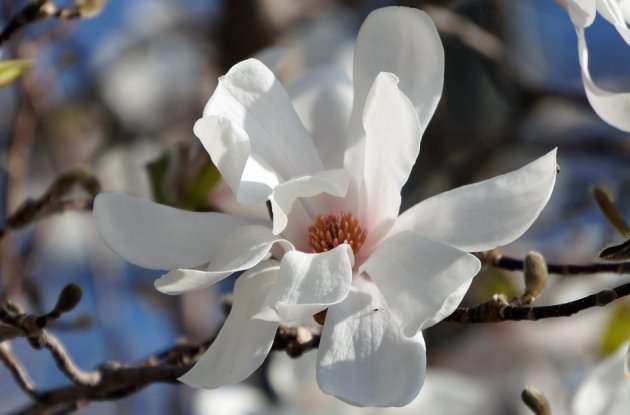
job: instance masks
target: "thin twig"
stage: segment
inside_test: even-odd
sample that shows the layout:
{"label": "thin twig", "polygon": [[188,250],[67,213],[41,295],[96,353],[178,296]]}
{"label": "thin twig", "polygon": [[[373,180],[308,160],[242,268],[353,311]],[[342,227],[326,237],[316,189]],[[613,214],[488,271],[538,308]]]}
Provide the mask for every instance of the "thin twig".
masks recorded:
{"label": "thin twig", "polygon": [[[605,272],[623,274],[630,273],[630,262],[624,262],[622,263],[596,263],[580,265],[566,264],[548,264],[547,267],[549,273],[567,276],[602,273]],[[511,271],[523,270],[524,261],[522,260],[506,256],[496,253],[489,255],[487,253],[479,256],[482,260],[484,264]]]}
{"label": "thin twig", "polygon": [[40,340],[44,348],[48,349],[53,357],[57,365],[60,369],[74,384],[82,386],[93,386],[97,384],[101,381],[101,372],[97,371],[88,372],[84,371],[77,366],[67,352],[65,348],[55,336],[45,331],[44,330],[40,336]]}
{"label": "thin twig", "polygon": [[427,12],[434,22],[437,28],[441,33],[453,36],[460,40],[462,43],[486,58],[492,61],[501,61],[505,58],[508,51],[501,39],[479,26],[469,19],[447,8],[432,4],[423,6],[423,10]]}
{"label": "thin twig", "polygon": [[31,24],[44,20],[52,18],[69,19],[76,19],[82,17],[84,13],[81,7],[78,6],[66,8],[58,8],[51,0],[33,0],[12,17],[8,23],[0,33],[0,45],[8,40],[21,29]]}
{"label": "thin twig", "polygon": [[[93,206],[93,199],[100,190],[100,184],[90,171],[80,168],[68,172],[58,177],[55,181],[43,195],[36,199],[26,201],[12,214],[6,219],[4,227],[0,228],[0,239],[9,231],[19,229],[27,225],[52,215],[62,213],[69,210],[73,210],[82,211],[91,210]],[[80,186],[89,193],[90,198],[86,199],[64,200],[60,199],[76,185]]]}
{"label": "thin twig", "polygon": [[15,15],[3,29],[0,33],[0,45],[12,36],[20,29],[27,25],[39,20],[44,17],[42,14],[41,10],[47,2],[47,0],[34,0],[28,4]]}
{"label": "thin twig", "polygon": [[38,400],[39,397],[27,372],[26,371],[12,353],[10,346],[8,342],[0,342],[0,359],[9,370],[19,387],[33,400]]}
{"label": "thin twig", "polygon": [[509,305],[503,296],[496,295],[489,301],[470,308],[459,308],[445,320],[461,323],[492,323],[504,321],[515,321],[526,320],[533,321],[543,319],[561,317],[567,317],[589,308],[605,306],[619,298],[630,295],[630,282],[614,288],[605,290],[570,302],[555,305],[532,307],[522,307]]}

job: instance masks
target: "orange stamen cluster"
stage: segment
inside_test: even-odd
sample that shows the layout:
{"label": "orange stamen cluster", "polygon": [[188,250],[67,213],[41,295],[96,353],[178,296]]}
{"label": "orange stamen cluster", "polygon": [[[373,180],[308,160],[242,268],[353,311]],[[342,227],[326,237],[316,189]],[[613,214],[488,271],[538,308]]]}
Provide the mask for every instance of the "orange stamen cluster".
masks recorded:
{"label": "orange stamen cluster", "polygon": [[343,243],[349,244],[356,255],[365,242],[367,235],[366,231],[352,215],[349,211],[338,215],[331,214],[326,216],[319,215],[314,224],[308,228],[309,236],[309,244],[314,252],[319,253],[328,251]]}

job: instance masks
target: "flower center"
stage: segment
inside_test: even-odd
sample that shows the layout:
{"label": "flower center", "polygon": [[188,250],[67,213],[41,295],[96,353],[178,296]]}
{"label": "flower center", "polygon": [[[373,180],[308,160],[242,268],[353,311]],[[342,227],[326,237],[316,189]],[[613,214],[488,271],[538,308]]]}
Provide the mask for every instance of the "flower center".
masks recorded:
{"label": "flower center", "polygon": [[319,215],[314,223],[308,228],[309,236],[309,244],[314,252],[319,253],[328,251],[343,243],[349,244],[356,255],[363,245],[367,236],[367,232],[352,215],[349,211],[336,215],[331,214],[326,216]]}

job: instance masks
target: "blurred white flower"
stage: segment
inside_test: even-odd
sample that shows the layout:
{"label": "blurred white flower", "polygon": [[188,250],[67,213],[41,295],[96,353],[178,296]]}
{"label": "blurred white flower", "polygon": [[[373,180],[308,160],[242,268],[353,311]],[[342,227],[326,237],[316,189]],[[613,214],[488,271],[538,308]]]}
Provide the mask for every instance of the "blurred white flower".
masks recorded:
{"label": "blurred white flower", "polygon": [[612,92],[604,90],[597,86],[591,76],[589,69],[589,58],[584,29],[592,24],[597,13],[613,25],[625,42],[630,45],[630,29],[626,23],[630,17],[630,0],[566,0],[568,12],[575,27],[578,39],[578,50],[582,79],[587,97],[595,112],[606,122],[615,127],[625,131],[630,131],[630,92]]}
{"label": "blurred white flower", "polygon": [[630,372],[629,361],[630,346],[627,342],[614,354],[598,365],[580,387],[573,400],[573,415],[626,415],[630,406]]}
{"label": "blurred white flower", "polygon": [[239,385],[233,385],[217,390],[201,390],[194,395],[192,414],[197,415],[219,414],[224,415],[263,415],[269,413],[269,403],[263,393],[258,389],[249,385],[241,384]]}
{"label": "blurred white flower", "polygon": [[[194,130],[240,203],[253,204],[270,201],[274,223],[222,214],[185,212],[118,194],[99,195],[94,208],[96,222],[107,243],[124,258],[143,267],[172,270],[155,282],[160,292],[178,294],[210,285],[239,270],[249,270],[236,281],[233,308],[215,342],[193,368],[179,380],[194,386],[212,388],[246,379],[262,362],[272,345],[278,324],[293,325],[311,321],[314,314],[326,312],[317,358],[317,379],[321,390],[357,406],[403,406],[414,400],[423,384],[426,365],[425,346],[421,331],[449,315],[460,302],[481,264],[470,252],[486,250],[514,241],[532,224],[550,197],[556,175],[555,150],[517,171],[429,198],[398,216],[401,200],[400,192],[419,153],[421,136],[435,110],[442,91],[444,65],[442,44],[429,16],[418,10],[392,7],[372,12],[360,31],[355,52],[353,82],[353,105],[348,129],[327,130],[326,148],[311,138],[295,112],[289,97],[270,70],[257,60],[242,61],[222,77]],[[208,263],[206,271],[192,269]]]}

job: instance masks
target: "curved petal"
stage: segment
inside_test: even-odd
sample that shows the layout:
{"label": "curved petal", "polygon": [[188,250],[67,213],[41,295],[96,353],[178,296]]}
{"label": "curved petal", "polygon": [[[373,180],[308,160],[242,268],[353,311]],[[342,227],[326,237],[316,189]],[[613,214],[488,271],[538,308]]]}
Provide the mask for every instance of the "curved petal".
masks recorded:
{"label": "curved petal", "polygon": [[416,9],[400,7],[385,7],[372,12],[364,22],[358,35],[353,69],[354,101],[351,119],[351,130],[355,130],[360,124],[366,97],[377,75],[381,72],[391,72],[400,78],[400,88],[411,101],[416,109],[421,126],[426,127],[436,108],[442,92],[444,72],[444,51],[437,31],[430,17],[425,13]]}
{"label": "curved petal", "polygon": [[575,27],[584,28],[590,26],[594,21],[596,14],[596,0],[567,0],[567,9],[570,17]]}
{"label": "curved petal", "polygon": [[620,0],[598,0],[598,4],[597,8],[600,14],[617,29],[618,32],[627,44],[630,44],[630,30],[626,22],[623,11],[620,4]]}
{"label": "curved petal", "polygon": [[[390,306],[392,314],[406,336],[412,337],[420,330],[444,318],[454,311],[461,300],[472,280],[481,268],[480,261],[471,254],[441,243],[430,240],[412,232],[401,232],[385,240],[372,254],[359,270],[367,272],[377,285]],[[456,292],[457,297],[451,297]]]}
{"label": "curved petal", "polygon": [[204,288],[212,285],[222,280],[231,274],[223,272],[211,272],[187,269],[176,269],[171,271],[154,281],[154,285],[157,290],[165,294],[172,295],[177,295]]}
{"label": "curved petal", "polygon": [[[297,176],[312,174],[324,168],[313,142],[299,119],[285,90],[269,69],[256,59],[248,59],[233,66],[228,73],[220,78],[217,88],[204,109],[204,117],[221,116],[228,119],[248,136],[252,157],[258,160],[264,160],[267,166],[271,166],[284,180]],[[211,144],[215,138],[212,131],[199,128],[194,131],[200,139]]]}
{"label": "curved petal", "polygon": [[386,302],[373,282],[357,279],[345,301],[328,309],[318,351],[317,380],[322,391],[354,405],[363,406],[404,406],[415,398],[422,386],[426,370],[426,350],[421,332],[411,339],[403,334],[389,310]]}
{"label": "curved petal", "polygon": [[325,66],[310,70],[296,82],[288,86],[287,89],[296,110],[306,128],[310,133],[326,168],[331,169],[343,167],[343,158],[346,145],[346,135],[352,107],[353,93],[352,82],[344,70],[336,66]]}
{"label": "curved petal", "polygon": [[[273,230],[274,234],[279,234],[286,228],[288,221],[288,216],[292,210],[293,204],[297,198],[310,198],[320,194],[325,193],[338,197],[344,196],[348,188],[350,177],[349,172],[343,169],[338,169],[334,170],[322,171],[310,176],[298,177],[277,185],[270,199],[273,213]],[[315,220],[315,212],[306,212]],[[308,208],[308,204],[306,204],[304,208]]]}
{"label": "curved petal", "polygon": [[317,254],[311,254],[294,251],[286,253],[282,258],[279,276],[273,288],[265,299],[263,311],[255,317],[265,320],[280,322],[287,325],[295,325],[310,319],[316,313],[325,309],[329,306],[341,302],[348,294],[352,280],[353,253],[349,245],[343,244],[330,251]]}
{"label": "curved petal", "polygon": [[236,272],[251,268],[269,257],[269,253],[274,245],[280,245],[285,252],[293,250],[292,244],[284,239],[274,236],[269,227],[260,225],[241,226],[225,238],[213,253],[207,271],[201,271],[185,269],[177,269],[170,272],[155,281],[155,288],[166,294],[175,295],[209,286]]}
{"label": "curved petal", "polygon": [[98,194],[94,204],[94,217],[97,228],[107,244],[125,260],[146,268],[167,270],[179,268],[192,268],[208,263],[216,246],[229,234],[240,226],[263,222],[259,220],[245,219],[221,213],[205,213],[189,212],[154,203],[148,200],[114,193]]}
{"label": "curved petal", "polygon": [[630,380],[624,376],[624,360],[627,350],[627,344],[624,344],[617,352],[603,361],[593,370],[585,381],[579,388],[573,400],[573,414],[578,415],[622,415],[626,414],[630,405]]}
{"label": "curved petal", "polygon": [[277,171],[267,164],[266,160],[262,159],[260,154],[252,153],[250,140],[246,133],[236,126],[227,118],[220,116],[209,116],[198,120],[194,126],[194,132],[201,142],[224,179],[236,196],[237,200],[243,204],[253,204],[265,201],[274,188],[282,179]]}
{"label": "curved petal", "polygon": [[398,88],[398,77],[389,73],[380,73],[377,77],[366,101],[363,123],[366,134],[364,164],[362,173],[365,199],[360,205],[364,211],[359,214],[364,220],[371,233],[370,238],[379,233],[377,228],[385,221],[390,226],[398,215],[401,199],[401,189],[408,179],[419,152],[421,139],[423,131],[418,121],[414,107],[407,97]]}
{"label": "curved petal", "polygon": [[468,252],[483,251],[510,243],[524,233],[535,220],[550,198],[557,174],[556,153],[555,149],[546,155],[515,171],[484,181],[454,189],[432,197],[421,202],[403,213],[396,221],[389,234],[393,235],[401,231],[408,230],[416,232],[430,239],[443,242]]}
{"label": "curved petal", "polygon": [[615,93],[603,90],[596,85],[592,79],[588,68],[589,62],[588,51],[583,29],[576,28],[578,40],[578,51],[582,77],[586,95],[592,107],[599,117],[607,123],[623,131],[630,132],[630,92],[620,93]]}
{"label": "curved petal", "polygon": [[259,311],[266,293],[274,283],[280,266],[277,261],[270,260],[259,265],[238,278],[235,285],[233,306],[224,324],[215,340],[191,370],[179,378],[180,381],[194,387],[201,387],[210,389],[240,381],[246,378],[261,365],[271,348],[278,324],[254,319],[251,317]]}

